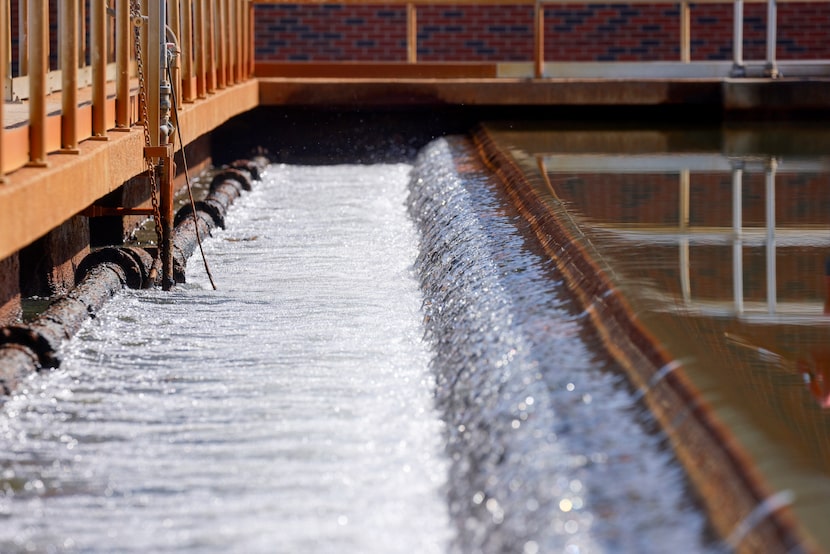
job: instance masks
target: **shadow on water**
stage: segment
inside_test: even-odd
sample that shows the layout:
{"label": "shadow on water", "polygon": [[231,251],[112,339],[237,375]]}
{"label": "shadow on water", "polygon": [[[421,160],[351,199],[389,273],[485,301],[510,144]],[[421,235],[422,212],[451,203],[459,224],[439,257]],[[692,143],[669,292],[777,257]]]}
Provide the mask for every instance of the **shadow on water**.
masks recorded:
{"label": "shadow on water", "polygon": [[682,365],[685,372],[748,454],[773,492],[786,492],[792,499],[792,511],[822,548],[830,546],[830,534],[824,522],[830,503],[830,239],[830,133],[818,127],[755,126],[692,130],[610,129],[597,126],[542,126],[514,128],[494,123],[493,136],[526,158],[528,167],[547,182],[551,202],[565,209],[631,305],[635,314]]}

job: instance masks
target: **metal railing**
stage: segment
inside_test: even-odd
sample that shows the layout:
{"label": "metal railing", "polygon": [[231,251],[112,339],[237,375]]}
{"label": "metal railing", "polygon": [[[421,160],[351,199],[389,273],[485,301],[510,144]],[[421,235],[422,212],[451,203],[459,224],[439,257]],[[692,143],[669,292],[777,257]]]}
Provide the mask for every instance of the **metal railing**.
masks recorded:
{"label": "metal railing", "polygon": [[[0,11],[0,73],[3,77],[4,101],[0,108],[0,180],[9,172],[24,166],[45,166],[49,152],[77,153],[79,142],[89,139],[105,139],[109,130],[127,130],[139,121],[134,34],[136,27],[145,27],[141,17],[133,17],[130,0],[60,0],[50,8],[49,0],[5,0]],[[175,56],[173,78],[179,104],[197,102],[219,89],[247,80],[253,69],[250,4],[245,0],[171,0],[167,12],[167,39]],[[148,12],[148,0],[141,0],[140,12],[144,17]],[[57,25],[49,25],[56,15]]]}
{"label": "metal railing", "polygon": [[[657,0],[627,0],[619,5],[675,5],[679,7],[678,60],[665,62],[570,62],[566,60],[545,60],[545,40],[553,32],[545,29],[545,10],[551,6],[564,5],[609,5],[596,0],[423,0],[416,2],[409,0],[384,0],[376,3],[385,6],[401,6],[406,8],[406,63],[418,65],[418,7],[438,5],[495,5],[499,6],[526,5],[533,7],[533,54],[532,67],[516,62],[502,62],[500,76],[532,77],[536,78],[557,77],[606,77],[611,78],[635,76],[658,77],[733,77],[754,76],[779,77],[779,62],[776,58],[779,3],[807,3],[826,2],[827,0],[711,0],[671,2],[661,2]],[[726,62],[692,60],[692,4],[733,4],[732,50],[734,59]],[[764,60],[745,61],[743,51],[744,7],[746,3],[766,4],[766,54]],[[801,65],[788,63],[788,75],[830,74],[830,61],[812,60]],[[252,0],[254,4],[288,4],[293,5],[320,4],[343,5],[368,3],[358,0]]]}

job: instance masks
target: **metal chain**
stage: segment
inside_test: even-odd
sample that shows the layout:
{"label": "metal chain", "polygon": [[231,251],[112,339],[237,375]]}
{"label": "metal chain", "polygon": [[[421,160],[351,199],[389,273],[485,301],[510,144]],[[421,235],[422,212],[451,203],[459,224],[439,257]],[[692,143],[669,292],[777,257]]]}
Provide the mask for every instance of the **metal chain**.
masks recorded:
{"label": "metal chain", "polygon": [[[143,21],[138,0],[131,0],[130,6],[131,18],[134,24],[135,55],[139,82],[139,101],[141,108],[141,114],[145,143],[145,147],[151,146],[150,128],[148,119],[146,83],[144,76],[141,44],[140,29]],[[145,156],[149,180],[151,187],[151,199],[157,242],[156,262],[160,261],[160,253],[162,242],[162,227],[159,203],[159,196],[156,171],[156,166],[150,157]]]}

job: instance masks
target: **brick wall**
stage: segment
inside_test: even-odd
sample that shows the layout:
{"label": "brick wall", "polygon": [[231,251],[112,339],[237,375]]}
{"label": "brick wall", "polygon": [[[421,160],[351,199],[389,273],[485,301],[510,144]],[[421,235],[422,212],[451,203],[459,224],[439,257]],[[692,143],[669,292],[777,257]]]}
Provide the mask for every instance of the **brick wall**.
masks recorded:
{"label": "brick wall", "polygon": [[[404,6],[364,5],[257,5],[255,13],[256,58],[263,61],[307,60],[312,61],[406,61],[406,12]],[[679,56],[679,9],[676,3],[646,5],[604,4],[581,5],[575,4],[550,5],[545,10],[545,58],[550,61],[678,60]],[[530,61],[533,57],[533,10],[531,6],[502,5],[418,6],[418,54],[421,61]],[[777,53],[779,59],[830,59],[830,3],[779,3]],[[728,60],[732,58],[732,39],[733,13],[731,4],[698,4],[691,7],[692,60]],[[766,4],[745,4],[744,60],[764,59],[766,48]]]}

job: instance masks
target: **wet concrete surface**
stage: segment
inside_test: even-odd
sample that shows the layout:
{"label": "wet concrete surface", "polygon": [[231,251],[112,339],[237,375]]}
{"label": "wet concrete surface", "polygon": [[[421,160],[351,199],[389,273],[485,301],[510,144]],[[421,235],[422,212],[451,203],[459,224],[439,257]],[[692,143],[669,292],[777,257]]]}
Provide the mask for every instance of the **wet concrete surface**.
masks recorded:
{"label": "wet concrete surface", "polygon": [[823,522],[830,506],[830,288],[830,151],[827,132],[817,127],[787,127],[653,129],[503,124],[485,126],[499,146],[512,154],[530,178],[546,190],[545,202],[573,224],[580,243],[631,308],[631,315],[675,361],[653,377],[652,385],[673,371],[683,374],[699,394],[698,399],[726,429],[726,437],[743,457],[743,471],[757,478],[769,502],[755,513],[760,519],[772,512],[789,511],[807,548],[830,549],[830,531]]}

